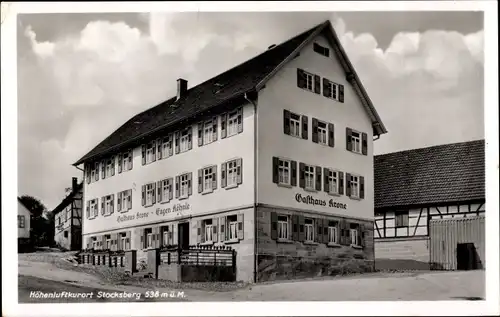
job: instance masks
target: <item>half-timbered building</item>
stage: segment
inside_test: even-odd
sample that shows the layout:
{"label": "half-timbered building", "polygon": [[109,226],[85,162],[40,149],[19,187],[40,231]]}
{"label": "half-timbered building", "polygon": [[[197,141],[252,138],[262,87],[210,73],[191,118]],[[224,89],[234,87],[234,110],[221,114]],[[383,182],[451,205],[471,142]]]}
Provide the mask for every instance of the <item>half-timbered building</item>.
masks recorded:
{"label": "half-timbered building", "polygon": [[55,228],[54,235],[54,240],[56,244],[63,249],[68,250],[80,250],[82,242],[82,215],[83,183],[78,183],[77,179],[75,176],[72,180],[72,185],[67,195],[53,211]]}
{"label": "half-timbered building", "polygon": [[[474,141],[441,145],[398,152],[375,156],[375,226],[374,231],[377,268],[402,268],[425,269],[429,268],[430,244],[429,225],[433,219],[449,219],[470,218],[484,215],[485,209],[485,146],[483,139]],[[467,222],[456,222],[457,226],[464,226]]]}
{"label": "half-timbered building", "polygon": [[191,246],[229,246],[236,251],[236,274],[238,280],[259,281],[301,275],[328,274],[328,266],[334,266],[348,259],[358,259],[373,267],[373,227],[374,213],[373,158],[373,139],[387,132],[328,20],[278,45],[273,45],[256,57],[190,89],[186,80],[178,79],[176,96],[133,117],[75,163],[85,166],[83,248],[119,250],[136,250],[138,262],[147,257],[147,250],[169,246],[184,248]]}

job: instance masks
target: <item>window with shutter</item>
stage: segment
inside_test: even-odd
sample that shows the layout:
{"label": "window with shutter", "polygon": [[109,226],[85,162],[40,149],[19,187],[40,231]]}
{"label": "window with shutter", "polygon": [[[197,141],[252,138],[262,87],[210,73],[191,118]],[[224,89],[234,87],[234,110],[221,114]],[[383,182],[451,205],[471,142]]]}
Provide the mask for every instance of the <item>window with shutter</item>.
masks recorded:
{"label": "window with shutter", "polygon": [[296,166],[296,162],[289,160],[273,157],[273,182],[274,182],[280,185],[285,185],[292,186],[292,178],[295,183],[296,181],[296,176],[293,175],[292,162],[295,168]]}
{"label": "window with shutter", "polygon": [[239,108],[235,110],[228,113],[227,112],[226,133],[226,137],[234,136],[235,135],[242,132],[242,112],[241,108]]}
{"label": "window with shutter", "polygon": [[315,52],[326,57],[329,57],[329,52],[330,52],[329,48],[323,46],[317,43],[315,43],[314,42],[313,47],[314,52]]}
{"label": "window with shutter", "polygon": [[198,192],[201,193],[206,194],[211,193],[216,189],[217,185],[217,179],[216,177],[217,167],[218,166],[215,165],[200,169],[198,172]]}
{"label": "window with shutter", "polygon": [[157,198],[158,202],[164,203],[168,203],[171,199],[172,185],[172,178],[167,178],[158,182],[157,188],[158,196]]}
{"label": "window with shutter", "polygon": [[190,150],[191,138],[191,133],[192,127],[189,127],[185,129],[181,131],[180,130],[179,143],[179,153],[182,153],[187,151]]}
{"label": "window with shutter", "polygon": [[314,92],[315,86],[315,82],[314,75],[305,71],[301,69],[297,69],[297,86],[300,88],[307,90],[311,92]]}
{"label": "window with shutter", "polygon": [[192,173],[184,173],[184,174],[177,176],[178,181],[176,185],[176,196],[181,199],[186,198],[189,196],[190,186],[190,174]]}
{"label": "window with shutter", "polygon": [[304,242],[313,242],[315,239],[314,224],[314,220],[310,218],[305,218],[304,222],[305,238]]}

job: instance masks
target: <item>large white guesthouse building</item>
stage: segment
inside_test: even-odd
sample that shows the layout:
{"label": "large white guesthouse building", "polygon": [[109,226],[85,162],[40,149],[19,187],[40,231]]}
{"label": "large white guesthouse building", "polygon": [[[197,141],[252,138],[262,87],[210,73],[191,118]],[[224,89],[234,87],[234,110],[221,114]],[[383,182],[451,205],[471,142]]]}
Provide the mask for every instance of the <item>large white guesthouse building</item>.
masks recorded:
{"label": "large white guesthouse building", "polygon": [[273,46],[258,56],[192,88],[182,79],[177,80],[177,96],[134,116],[75,163],[85,169],[84,195],[83,248],[137,250],[137,257],[145,256],[144,250],[170,244],[185,248],[191,245],[229,245],[236,250],[237,280],[260,281],[295,276],[325,274],[343,261],[356,259],[372,266],[374,256],[373,233],[374,213],[373,139],[387,132],[330,24],[327,21],[279,45]]}

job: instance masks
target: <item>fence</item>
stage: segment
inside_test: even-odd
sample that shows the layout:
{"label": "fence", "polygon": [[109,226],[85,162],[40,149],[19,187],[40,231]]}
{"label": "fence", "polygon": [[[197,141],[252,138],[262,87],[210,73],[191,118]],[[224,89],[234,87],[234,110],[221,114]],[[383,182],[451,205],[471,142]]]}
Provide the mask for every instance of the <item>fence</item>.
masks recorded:
{"label": "fence", "polygon": [[235,267],[236,257],[236,253],[234,249],[214,247],[210,247],[202,248],[193,246],[188,249],[168,248],[160,250],[161,263],[166,264],[170,264],[174,263],[182,265],[211,266],[230,266]]}
{"label": "fence", "polygon": [[96,266],[121,267],[125,267],[126,261],[125,252],[121,251],[100,250],[96,250],[90,249],[92,250],[82,250],[79,255],[79,264],[86,264]]}
{"label": "fence", "polygon": [[430,263],[431,269],[437,270],[480,269],[484,268],[485,262],[485,216],[477,216],[475,217],[444,219],[432,219],[429,224],[430,248]]}

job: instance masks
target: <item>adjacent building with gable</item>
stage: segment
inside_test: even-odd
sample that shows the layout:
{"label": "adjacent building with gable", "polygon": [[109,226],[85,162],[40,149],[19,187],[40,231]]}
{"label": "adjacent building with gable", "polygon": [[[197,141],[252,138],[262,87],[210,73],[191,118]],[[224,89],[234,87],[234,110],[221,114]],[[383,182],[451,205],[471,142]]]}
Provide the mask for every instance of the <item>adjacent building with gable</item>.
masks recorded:
{"label": "adjacent building with gable", "polygon": [[236,250],[236,280],[260,281],[301,276],[327,274],[345,260],[359,260],[369,269],[373,267],[374,253],[373,233],[374,203],[373,140],[387,132],[329,21],[326,21],[213,78],[189,89],[187,80],[178,79],[176,96],[131,118],[75,163],[85,171],[83,204],[84,208],[82,248],[121,250],[136,249],[138,259],[145,257],[145,250],[170,245],[186,248],[192,245],[229,246]]}

